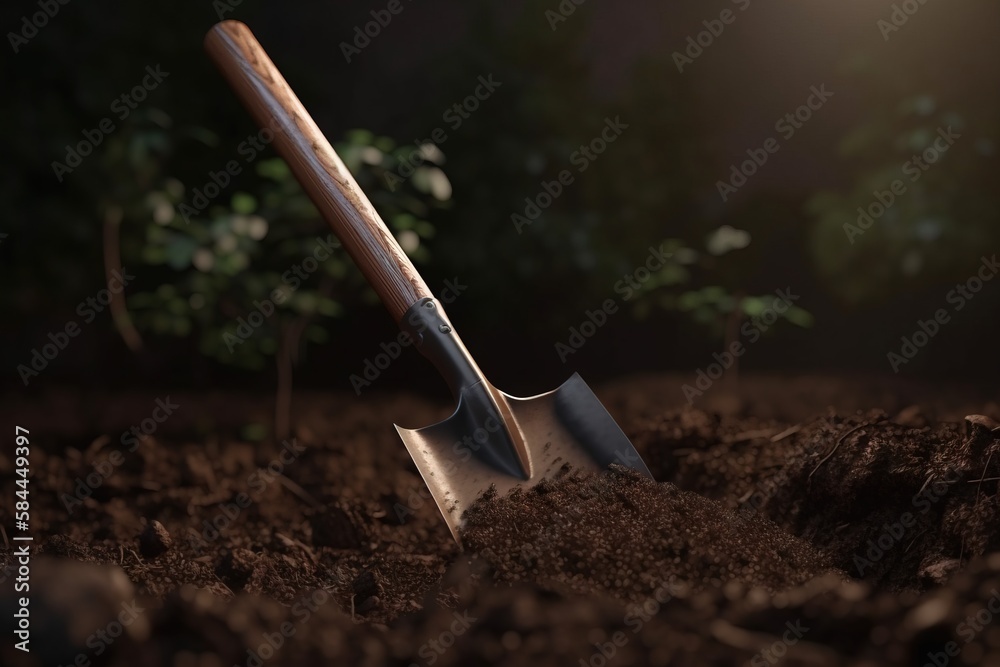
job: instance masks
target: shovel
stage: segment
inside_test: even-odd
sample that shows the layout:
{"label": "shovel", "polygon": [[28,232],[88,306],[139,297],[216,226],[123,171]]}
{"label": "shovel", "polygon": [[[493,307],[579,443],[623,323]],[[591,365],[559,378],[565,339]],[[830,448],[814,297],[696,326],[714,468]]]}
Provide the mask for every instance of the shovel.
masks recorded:
{"label": "shovel", "polygon": [[527,398],[512,397],[491,385],[469,353],[442,308],[361,189],[246,25],[229,19],[214,26],[206,37],[206,50],[257,123],[273,132],[275,147],[378,295],[401,330],[410,335],[416,348],[434,364],[450,388],[458,405],[453,414],[443,422],[415,430],[395,426],[455,538],[459,540],[465,510],[492,487],[501,495],[517,487],[529,487],[571,471],[601,471],[614,462],[652,476],[631,443],[582,378],[576,373],[554,391]]}

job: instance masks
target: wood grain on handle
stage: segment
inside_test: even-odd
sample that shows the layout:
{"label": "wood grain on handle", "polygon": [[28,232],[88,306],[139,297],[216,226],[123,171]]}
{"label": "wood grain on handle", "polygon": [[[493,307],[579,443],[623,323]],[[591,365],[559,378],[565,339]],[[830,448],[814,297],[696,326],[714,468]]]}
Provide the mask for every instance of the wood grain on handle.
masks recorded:
{"label": "wood grain on handle", "polygon": [[398,325],[409,307],[421,298],[433,296],[427,286],[341,160],[246,25],[238,21],[228,20],[215,25],[206,36],[205,48],[258,125],[274,132],[273,144],[379,296]]}

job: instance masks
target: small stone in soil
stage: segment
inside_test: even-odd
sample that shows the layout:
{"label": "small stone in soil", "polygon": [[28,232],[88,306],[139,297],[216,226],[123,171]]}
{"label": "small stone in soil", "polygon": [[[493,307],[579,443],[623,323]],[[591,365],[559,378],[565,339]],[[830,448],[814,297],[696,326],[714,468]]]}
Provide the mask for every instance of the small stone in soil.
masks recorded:
{"label": "small stone in soil", "polygon": [[361,612],[366,612],[376,607],[380,601],[379,596],[383,594],[383,588],[376,572],[367,569],[357,576],[352,583],[352,587],[356,602],[356,611]]}
{"label": "small stone in soil", "polygon": [[139,545],[141,554],[148,558],[155,558],[161,555],[170,549],[172,545],[172,540],[166,528],[158,521],[154,520],[148,522],[139,537]]}
{"label": "small stone in soil", "polygon": [[357,549],[362,547],[364,540],[352,519],[343,508],[336,506],[331,506],[310,517],[309,521],[312,529],[312,543],[317,546],[322,546],[340,549]]}

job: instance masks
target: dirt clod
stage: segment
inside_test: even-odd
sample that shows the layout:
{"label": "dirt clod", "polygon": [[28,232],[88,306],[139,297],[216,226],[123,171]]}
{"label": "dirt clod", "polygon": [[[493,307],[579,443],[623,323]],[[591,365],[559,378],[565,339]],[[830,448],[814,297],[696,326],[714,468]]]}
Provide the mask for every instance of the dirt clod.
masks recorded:
{"label": "dirt clod", "polygon": [[226,552],[216,565],[215,573],[232,591],[237,592],[243,590],[257,569],[259,564],[257,555],[248,549],[239,548]]}
{"label": "dirt clod", "polygon": [[148,522],[139,537],[139,541],[140,553],[147,558],[156,558],[170,549],[173,543],[171,538],[165,527],[159,521],[153,520]]}
{"label": "dirt clod", "polygon": [[309,522],[312,529],[312,541],[314,545],[329,547],[337,549],[361,549],[365,542],[362,531],[357,526],[347,511],[343,508],[336,505],[320,510],[309,518]]}
{"label": "dirt clod", "polygon": [[355,595],[361,599],[365,599],[381,592],[381,585],[375,572],[367,569],[357,576],[352,583],[352,588]]}

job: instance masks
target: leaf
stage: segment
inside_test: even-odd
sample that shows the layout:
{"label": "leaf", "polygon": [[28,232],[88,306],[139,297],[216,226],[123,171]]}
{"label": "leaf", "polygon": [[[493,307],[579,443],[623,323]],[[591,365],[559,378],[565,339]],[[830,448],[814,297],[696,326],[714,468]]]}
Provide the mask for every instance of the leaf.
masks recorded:
{"label": "leaf", "polygon": [[193,255],[198,247],[198,243],[192,238],[178,234],[174,234],[165,247],[165,261],[172,268],[179,271],[188,268],[191,264]]}
{"label": "leaf", "polygon": [[262,423],[255,422],[244,425],[241,431],[242,438],[251,442],[261,442],[267,437],[268,431],[268,427]]}
{"label": "leaf", "polygon": [[341,314],[342,309],[339,303],[334,300],[327,298],[320,298],[317,307],[317,312],[324,315],[333,317]]}
{"label": "leaf", "polygon": [[670,286],[683,284],[688,282],[691,276],[688,270],[679,264],[667,263],[652,279],[651,286]]}
{"label": "leaf", "polygon": [[701,293],[703,301],[707,303],[719,303],[728,296],[728,292],[722,286],[710,286],[702,288]]}
{"label": "leaf", "polygon": [[424,238],[433,238],[436,232],[435,228],[430,222],[423,220],[418,220],[414,227],[414,231],[420,236]]}
{"label": "leaf", "polygon": [[394,151],[396,146],[395,142],[390,138],[380,136],[373,141],[373,146],[377,148],[384,153],[388,154]]}
{"label": "leaf", "polygon": [[696,309],[693,314],[693,318],[698,324],[707,325],[717,323],[718,319],[718,314],[713,309],[703,306]]}
{"label": "leaf", "polygon": [[283,159],[277,158],[265,160],[258,163],[256,170],[259,175],[280,182],[288,180],[291,175],[290,169]]}
{"label": "leaf", "polygon": [[358,144],[367,146],[372,144],[374,140],[374,135],[370,130],[356,128],[348,131],[345,136],[347,142],[351,144]]}
{"label": "leaf", "polygon": [[160,246],[146,245],[141,252],[141,257],[144,262],[151,265],[157,265],[167,263],[167,251],[165,247]]}
{"label": "leaf", "polygon": [[421,166],[414,173],[412,179],[413,185],[419,190],[430,194],[439,201],[446,201],[450,199],[452,194],[452,187],[450,182],[442,170],[436,167]]}
{"label": "leaf", "polygon": [[257,202],[255,197],[245,192],[238,192],[233,195],[231,202],[231,206],[234,212],[244,215],[248,215],[254,213],[257,209]]}
{"label": "leaf", "polygon": [[400,213],[392,216],[391,221],[394,228],[398,230],[406,230],[413,229],[417,222],[417,218],[409,213]]}
{"label": "leaf", "polygon": [[220,272],[227,275],[234,275],[246,268],[249,262],[247,255],[241,251],[235,251],[231,253],[215,257],[214,267]]}
{"label": "leaf", "polygon": [[793,324],[805,328],[811,327],[814,323],[814,318],[809,312],[796,306],[792,306],[784,315],[785,319],[786,319]]}
{"label": "leaf", "polygon": [[764,298],[760,297],[744,297],[740,305],[740,307],[747,316],[754,317],[760,315],[767,309],[768,305]]}
{"label": "leaf", "polygon": [[720,256],[732,250],[747,248],[751,241],[751,237],[748,231],[736,229],[728,225],[724,225],[711,233],[706,241],[706,249],[713,255]]}
{"label": "leaf", "polygon": [[702,295],[697,291],[690,291],[682,294],[677,301],[678,308],[683,311],[692,311],[701,306],[703,302]]}

